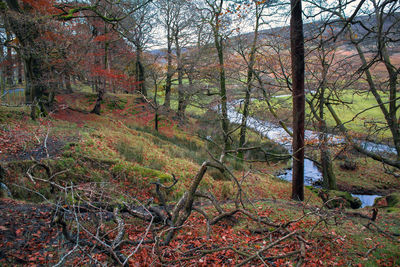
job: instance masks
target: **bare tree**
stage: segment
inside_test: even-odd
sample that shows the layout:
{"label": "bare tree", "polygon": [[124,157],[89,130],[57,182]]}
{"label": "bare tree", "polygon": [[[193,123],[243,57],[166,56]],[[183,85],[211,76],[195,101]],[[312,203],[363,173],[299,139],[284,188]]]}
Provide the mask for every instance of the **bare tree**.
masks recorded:
{"label": "bare tree", "polygon": [[[149,4],[138,10],[138,11],[131,14],[120,23],[119,24],[120,29],[119,30],[125,38],[126,38],[134,45],[135,49],[135,59],[134,70],[135,80],[137,84],[136,86],[139,92],[145,96],[147,96],[147,92],[145,78],[146,77],[144,64],[143,63],[143,51],[151,40],[154,27],[155,19],[156,12],[153,5]],[[142,1],[137,0],[137,6]]]}
{"label": "bare tree", "polygon": [[168,108],[170,107],[171,95],[172,83],[172,79],[174,72],[172,63],[173,57],[173,44],[174,40],[173,35],[173,23],[175,16],[176,7],[173,0],[162,0],[157,3],[160,15],[159,16],[159,22],[163,27],[166,33],[167,51],[167,69],[166,78],[165,91],[164,106]]}
{"label": "bare tree", "polygon": [[195,43],[190,41],[195,31],[193,26],[197,26],[195,22],[196,21],[200,20],[196,11],[195,7],[192,3],[185,1],[179,0],[175,0],[175,9],[174,16],[175,18],[172,24],[172,34],[174,42],[176,52],[176,56],[178,81],[178,107],[177,114],[179,118],[184,118],[184,114],[186,106],[185,101],[185,92],[183,83],[184,73],[184,54],[182,53],[182,49],[186,49],[188,45],[192,45]]}
{"label": "bare tree", "polygon": [[221,118],[221,126],[223,133],[223,138],[224,150],[222,155],[225,155],[226,151],[230,150],[229,129],[229,121],[227,111],[227,97],[226,78],[224,56],[225,40],[224,29],[229,20],[224,14],[225,0],[205,0],[205,18],[211,29],[213,37],[214,45],[217,54],[218,60],[219,84],[219,91]]}
{"label": "bare tree", "polygon": [[[242,118],[239,137],[239,148],[243,148],[246,142],[247,120],[249,113],[250,99],[252,90],[254,86],[254,69],[256,62],[256,54],[259,47],[259,30],[262,23],[262,18],[263,12],[269,3],[269,1],[265,1],[263,4],[257,1],[252,1],[252,9],[251,15],[255,14],[254,15],[255,19],[254,24],[254,30],[252,34],[252,40],[250,44],[246,43],[243,44],[239,39],[238,42],[238,52],[245,62],[247,66],[247,72],[245,88],[245,95],[242,114]],[[244,151],[240,150],[238,153],[239,158],[243,159],[243,155]]]}
{"label": "bare tree", "polygon": [[[327,102],[326,104],[328,108],[342,132],[355,149],[364,154],[374,159],[400,169],[400,130],[397,113],[398,106],[397,87],[397,81],[399,73],[399,67],[394,64],[392,59],[391,48],[395,43],[399,41],[399,22],[398,11],[400,7],[398,1],[377,1],[371,0],[368,6],[365,1],[361,1],[351,16],[347,17],[342,6],[335,8],[329,8],[321,4],[317,5],[323,12],[328,12],[337,18],[342,30],[337,33],[337,37],[344,32],[356,50],[359,58],[359,66],[356,72],[362,74],[368,84],[367,89],[375,98],[377,105],[384,117],[386,126],[381,130],[388,128],[391,134],[394,147],[396,151],[396,158],[377,153],[366,149],[350,136],[347,129],[334,109],[331,103]],[[373,69],[378,66],[383,66],[382,70],[379,75],[373,75]],[[355,16],[364,4],[364,11],[367,15],[360,17]],[[385,102],[385,94],[389,94]],[[364,112],[356,113],[356,117]]]}

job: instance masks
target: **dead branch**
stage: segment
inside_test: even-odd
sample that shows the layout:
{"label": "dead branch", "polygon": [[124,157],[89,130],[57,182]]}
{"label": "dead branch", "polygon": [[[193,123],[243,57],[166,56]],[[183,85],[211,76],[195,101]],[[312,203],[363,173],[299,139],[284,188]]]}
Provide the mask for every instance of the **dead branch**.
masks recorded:
{"label": "dead branch", "polygon": [[243,266],[259,256],[262,257],[261,254],[285,240],[298,233],[296,232],[298,231],[294,231],[269,244],[265,247],[256,252],[255,254],[249,257],[245,260],[235,266],[238,267]]}

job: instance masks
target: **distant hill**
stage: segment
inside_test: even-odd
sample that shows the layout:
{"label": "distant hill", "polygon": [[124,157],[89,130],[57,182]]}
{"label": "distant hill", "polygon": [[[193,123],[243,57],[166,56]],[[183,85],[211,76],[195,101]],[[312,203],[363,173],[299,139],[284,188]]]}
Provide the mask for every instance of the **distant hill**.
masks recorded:
{"label": "distant hill", "polygon": [[[375,16],[364,15],[355,18],[351,25],[353,31],[357,36],[358,39],[364,38],[363,43],[365,45],[374,45],[376,41],[376,33],[369,32],[370,29],[376,28],[376,20]],[[305,40],[310,39],[318,34],[324,28],[324,32],[323,34],[327,36],[332,34],[331,29],[333,29],[333,32],[336,36],[340,32],[345,25],[345,22],[334,20],[329,23],[329,27],[323,27],[325,22],[319,21],[320,22],[304,23],[304,30]],[[398,12],[384,18],[383,31],[387,33],[389,37],[395,40],[400,40],[400,12]],[[262,30],[259,33],[260,39],[274,38],[278,36],[283,39],[289,40],[290,36],[290,31],[289,26],[283,26]],[[253,38],[255,32],[251,32],[243,34],[230,38],[233,43],[246,41],[250,42]],[[336,43],[346,46],[350,45],[346,31],[342,31],[336,40]],[[156,49],[150,51],[151,54],[155,55],[166,56],[166,49]]]}
{"label": "distant hill", "polygon": [[[353,31],[358,37],[358,39],[364,38],[364,44],[374,44],[376,39],[376,33],[370,32],[371,28],[375,30],[377,25],[375,16],[364,15],[355,18],[351,25]],[[333,29],[333,33],[337,35],[345,25],[345,22],[334,20],[328,23],[329,27],[324,27],[325,22],[319,21],[320,22],[304,23],[304,31],[305,39],[310,39],[318,34],[322,30],[324,30],[324,35],[332,35],[331,29]],[[383,30],[390,38],[398,40],[400,39],[400,11],[390,16],[385,17],[384,21]],[[269,38],[279,36],[284,39],[290,39],[290,31],[289,26],[284,26],[282,27],[277,27],[260,31],[260,39]],[[246,40],[253,40],[254,33],[251,32],[235,37],[235,39]],[[348,38],[344,30],[337,39],[337,42],[348,42]]]}

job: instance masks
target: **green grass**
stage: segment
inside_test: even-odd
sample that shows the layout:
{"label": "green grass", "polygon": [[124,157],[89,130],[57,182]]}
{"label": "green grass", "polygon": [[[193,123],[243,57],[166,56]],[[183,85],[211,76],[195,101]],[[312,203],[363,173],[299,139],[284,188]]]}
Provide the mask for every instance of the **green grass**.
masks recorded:
{"label": "green grass", "polygon": [[[357,94],[351,90],[341,91],[339,97],[341,101],[348,104],[344,104],[332,105],[342,121],[348,129],[357,134],[366,135],[371,134],[378,140],[392,137],[389,129],[380,129],[386,124],[384,116],[377,105],[374,97],[371,93],[365,92]],[[292,105],[291,96],[288,97],[272,98],[271,103],[280,116],[284,116],[291,112]],[[262,111],[267,112],[268,110],[267,104],[263,101],[256,101],[253,102],[252,111],[257,114],[262,114]],[[325,117],[327,121],[328,127],[334,128],[336,124],[333,118],[327,109],[325,109]],[[308,118],[311,117],[310,113],[311,113],[309,105],[306,103],[306,113]],[[388,99],[388,94],[381,93],[382,101],[386,102]],[[306,128],[313,129],[312,124],[310,122]],[[312,96],[308,95],[306,96],[309,98]],[[290,123],[290,117],[288,122]]]}
{"label": "green grass", "polygon": [[[385,118],[379,107],[376,106],[377,102],[372,94],[365,92],[361,94],[355,94],[351,91],[347,90],[340,96],[341,100],[352,104],[346,105],[336,105],[335,108],[337,113],[341,118],[342,122],[351,130],[356,133],[366,134],[373,133],[379,128],[383,126],[382,123],[385,123]],[[388,129],[377,132],[377,138],[390,138],[390,131]],[[329,126],[335,126],[334,120],[330,114],[327,114],[327,121]],[[388,94],[381,93],[382,99],[384,102],[388,101]]]}

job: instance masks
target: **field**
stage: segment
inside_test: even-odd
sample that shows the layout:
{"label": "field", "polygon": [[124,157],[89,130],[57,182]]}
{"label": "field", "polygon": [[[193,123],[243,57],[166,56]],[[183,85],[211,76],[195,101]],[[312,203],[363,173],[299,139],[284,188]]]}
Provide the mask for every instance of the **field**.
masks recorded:
{"label": "field", "polygon": [[[386,140],[391,138],[391,134],[388,129],[383,127],[385,123],[384,116],[379,108],[373,95],[367,92],[358,92],[351,90],[348,90],[337,93],[339,97],[344,104],[334,105],[335,110],[340,117],[345,126],[352,132],[357,135],[370,137],[370,139],[379,141]],[[271,102],[277,112],[279,117],[284,118],[290,127],[291,124],[291,107],[292,105],[290,96],[272,98]],[[268,110],[267,104],[262,101],[255,100],[251,109],[256,118],[274,120],[269,113],[264,111]],[[325,111],[325,117],[328,125],[332,130],[338,132],[335,121],[327,109]],[[312,122],[309,118],[307,121],[306,127],[311,130],[315,130],[313,120]],[[306,103],[306,114],[310,119],[310,107]],[[388,97],[385,93],[382,98],[383,101],[387,101]],[[309,93],[306,97],[310,98],[312,97]]]}

